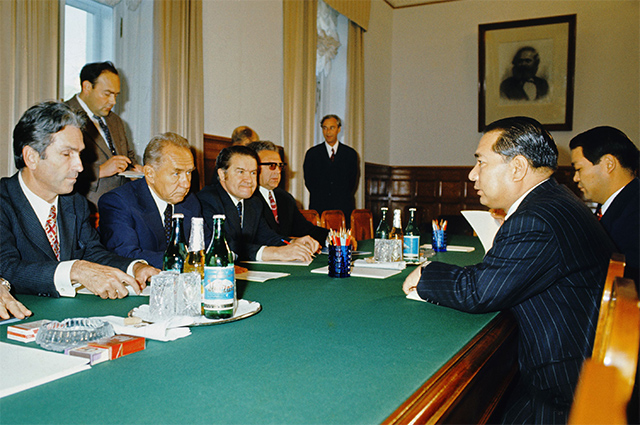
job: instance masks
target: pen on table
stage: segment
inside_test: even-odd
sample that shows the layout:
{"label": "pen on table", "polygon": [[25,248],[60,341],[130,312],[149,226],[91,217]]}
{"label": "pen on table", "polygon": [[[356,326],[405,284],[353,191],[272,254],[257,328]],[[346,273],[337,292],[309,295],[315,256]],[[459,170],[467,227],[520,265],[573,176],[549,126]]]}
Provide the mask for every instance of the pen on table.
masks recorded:
{"label": "pen on table", "polygon": [[0,325],[3,325],[17,322],[23,320],[15,317],[13,318],[12,318],[0,321]]}
{"label": "pen on table", "polygon": [[284,239],[281,239],[281,241],[287,245],[289,245],[292,243]]}

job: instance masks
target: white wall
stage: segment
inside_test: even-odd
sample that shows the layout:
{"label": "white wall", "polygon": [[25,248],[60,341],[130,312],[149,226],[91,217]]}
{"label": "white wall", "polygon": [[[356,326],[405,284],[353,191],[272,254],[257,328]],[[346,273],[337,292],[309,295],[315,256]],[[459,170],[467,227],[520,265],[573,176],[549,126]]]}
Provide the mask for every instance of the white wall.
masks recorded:
{"label": "white wall", "polygon": [[230,137],[234,128],[241,125],[247,125],[254,129],[262,139],[269,140],[282,145],[283,59],[283,15],[282,2],[275,0],[203,0],[203,44],[205,119],[204,133]]}
{"label": "white wall", "polygon": [[[366,160],[393,165],[470,165],[479,136],[477,129],[478,39],[478,24],[577,13],[576,63],[573,132],[552,132],[560,149],[560,164],[570,164],[568,142],[573,136],[594,126],[606,124],[620,128],[637,144],[640,135],[639,88],[639,42],[640,2],[636,0],[626,1],[535,1],[467,0],[392,10],[392,19],[379,0],[373,0],[371,26],[365,36],[366,68]],[[390,98],[389,105],[385,104],[385,96],[389,91],[383,82],[389,71],[386,65],[388,54],[381,40],[389,36],[388,24],[392,24]],[[389,153],[382,152],[387,129],[385,116],[388,120]],[[374,67],[375,60],[382,60],[382,67]],[[372,52],[380,48],[380,56]]]}

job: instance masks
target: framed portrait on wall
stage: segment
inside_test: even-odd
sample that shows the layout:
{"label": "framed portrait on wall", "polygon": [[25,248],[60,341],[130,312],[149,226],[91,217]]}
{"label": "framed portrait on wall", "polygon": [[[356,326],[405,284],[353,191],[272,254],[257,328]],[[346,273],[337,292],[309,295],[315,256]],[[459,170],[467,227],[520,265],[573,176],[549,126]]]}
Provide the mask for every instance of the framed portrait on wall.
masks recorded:
{"label": "framed portrait on wall", "polygon": [[536,119],[549,130],[572,130],[573,102],[573,88],[575,65],[575,48],[576,14],[559,16],[485,24],[479,25],[479,131],[483,131],[488,124],[498,119],[513,116],[528,116]]}

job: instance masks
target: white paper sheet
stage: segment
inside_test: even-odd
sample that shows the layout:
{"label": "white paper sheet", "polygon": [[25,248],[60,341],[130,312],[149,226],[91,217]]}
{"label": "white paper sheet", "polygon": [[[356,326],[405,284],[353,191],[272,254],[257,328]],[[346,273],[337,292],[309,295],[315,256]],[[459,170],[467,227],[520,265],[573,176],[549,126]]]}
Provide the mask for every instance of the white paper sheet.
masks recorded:
{"label": "white paper sheet", "polygon": [[486,253],[490,250],[495,236],[501,224],[499,220],[494,219],[488,211],[465,210],[461,212],[462,214],[470,224],[478,236]]}
{"label": "white paper sheet", "polygon": [[271,279],[275,279],[291,275],[288,273],[273,272],[255,271],[250,271],[252,270],[246,272],[235,275],[236,279],[244,280],[248,281],[257,282],[264,282]]}
{"label": "white paper sheet", "polygon": [[[401,270],[386,269],[370,268],[357,267],[353,267],[351,273],[351,277],[360,277],[380,279],[384,279],[394,275],[399,274]],[[328,265],[323,267],[311,270],[312,273],[323,274],[328,275]]]}
{"label": "white paper sheet", "polygon": [[307,266],[311,264],[312,260],[306,262],[304,261],[242,261],[241,263],[253,264],[270,265],[296,266]]}
{"label": "white paper sheet", "polygon": [[412,290],[414,291],[410,291],[406,296],[407,299],[425,302],[427,302],[421,298],[420,297],[417,292],[417,290]]}
{"label": "white paper sheet", "polygon": [[406,267],[406,261],[390,262],[369,262],[364,259],[358,259],[354,261],[354,267],[374,268],[381,269],[404,270]]}
{"label": "white paper sheet", "polygon": [[[451,245],[447,245],[447,251],[452,252],[472,252],[476,249],[474,247],[466,246]],[[433,249],[431,244],[425,244],[421,246],[429,249]]]}
{"label": "white paper sheet", "polygon": [[0,379],[0,398],[59,379],[64,377],[90,368],[89,359],[33,348],[0,342],[0,364],[2,368]]}

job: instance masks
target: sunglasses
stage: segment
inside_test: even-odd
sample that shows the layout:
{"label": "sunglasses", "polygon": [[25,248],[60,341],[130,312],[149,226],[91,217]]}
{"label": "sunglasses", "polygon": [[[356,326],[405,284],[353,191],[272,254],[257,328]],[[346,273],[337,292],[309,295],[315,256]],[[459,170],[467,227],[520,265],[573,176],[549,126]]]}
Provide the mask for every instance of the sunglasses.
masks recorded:
{"label": "sunglasses", "polygon": [[261,166],[266,166],[270,169],[268,170],[274,171],[276,168],[277,166],[281,171],[286,165],[286,163],[270,162],[263,162],[265,163],[260,163]]}

